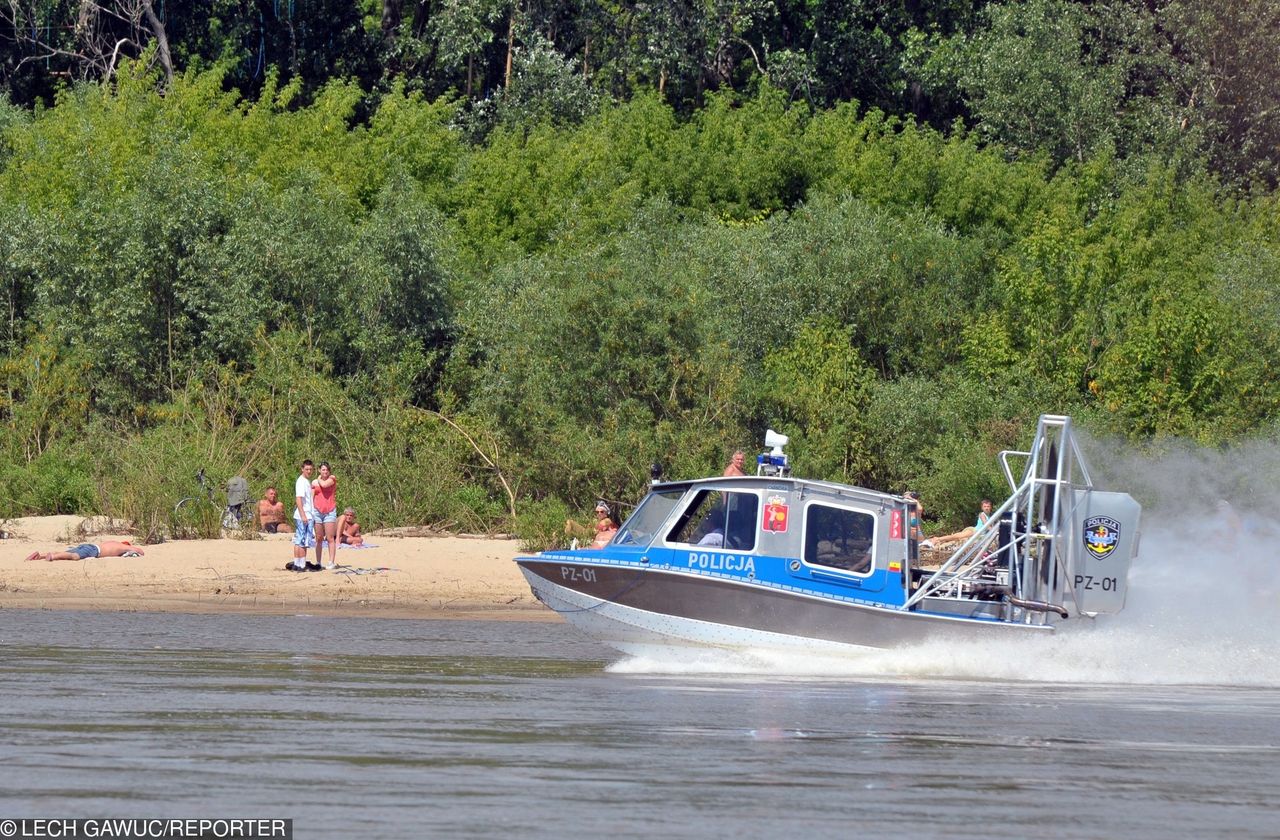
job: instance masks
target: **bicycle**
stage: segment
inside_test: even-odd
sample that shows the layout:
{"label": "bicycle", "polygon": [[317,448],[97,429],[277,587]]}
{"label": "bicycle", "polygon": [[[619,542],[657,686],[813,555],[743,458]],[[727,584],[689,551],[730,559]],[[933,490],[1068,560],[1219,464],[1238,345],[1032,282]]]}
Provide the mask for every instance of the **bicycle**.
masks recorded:
{"label": "bicycle", "polygon": [[202,467],[195,476],[199,490],[194,494],[181,499],[174,505],[172,523],[175,536],[185,536],[191,534],[200,537],[219,537],[222,530],[234,530],[239,528],[244,514],[244,504],[223,505],[215,500],[215,489],[206,477],[205,471]]}

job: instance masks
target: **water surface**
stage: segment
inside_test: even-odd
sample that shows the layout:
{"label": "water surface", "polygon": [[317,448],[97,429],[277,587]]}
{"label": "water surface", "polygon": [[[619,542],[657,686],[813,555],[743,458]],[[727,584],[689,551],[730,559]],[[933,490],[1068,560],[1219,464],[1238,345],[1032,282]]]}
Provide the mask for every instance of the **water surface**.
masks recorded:
{"label": "water surface", "polygon": [[297,837],[783,836],[1074,837],[1280,837],[1280,699],[1271,678],[1238,680],[1239,662],[1188,680],[1184,660],[1161,653],[1151,662],[1136,663],[1134,649],[1112,661],[1104,651],[1126,647],[1122,636],[1090,651],[1065,642],[1022,651],[919,651],[853,663],[754,661],[648,662],[623,658],[554,623],[422,621],[0,610],[0,817],[290,817]]}

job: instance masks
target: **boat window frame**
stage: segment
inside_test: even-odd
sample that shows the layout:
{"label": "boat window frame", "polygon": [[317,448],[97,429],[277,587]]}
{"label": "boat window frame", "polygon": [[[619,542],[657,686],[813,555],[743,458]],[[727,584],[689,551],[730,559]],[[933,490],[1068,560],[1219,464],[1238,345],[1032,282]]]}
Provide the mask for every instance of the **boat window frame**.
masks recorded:
{"label": "boat window frame", "polygon": [[[690,488],[686,487],[653,488],[647,495],[646,495],[622,524],[608,545],[615,546],[648,547],[664,531],[664,527],[674,512],[680,509],[681,501],[689,492]],[[623,542],[624,537],[632,537],[634,530],[634,525],[641,516],[646,513],[646,508],[653,499],[661,497],[672,497],[671,506],[660,520],[656,521],[643,542],[639,541]]]}
{"label": "boat window frame", "polygon": [[[698,485],[690,488],[690,498],[666,530],[662,540],[663,546],[674,550],[684,550],[730,552],[744,554],[755,554],[760,546],[763,490],[751,488],[729,487],[721,487],[709,485]],[[689,515],[693,513],[699,500],[704,493],[719,492],[722,498],[730,493],[753,497],[756,501],[755,514],[752,518],[753,528],[753,540],[750,548],[733,548],[728,545],[726,532],[726,542],[720,546],[699,545],[695,543],[684,542],[673,539],[676,533],[687,525]]]}
{"label": "boat window frame", "polygon": [[[802,566],[826,574],[838,575],[851,578],[866,579],[878,571],[878,540],[880,528],[880,518],[875,510],[859,505],[832,499],[815,497],[804,500],[801,512],[800,542],[798,554]],[[871,519],[872,526],[869,550],[869,566],[865,572],[856,572],[851,570],[809,561],[806,556],[809,532],[809,512],[811,508],[818,505],[829,508],[864,515]]]}

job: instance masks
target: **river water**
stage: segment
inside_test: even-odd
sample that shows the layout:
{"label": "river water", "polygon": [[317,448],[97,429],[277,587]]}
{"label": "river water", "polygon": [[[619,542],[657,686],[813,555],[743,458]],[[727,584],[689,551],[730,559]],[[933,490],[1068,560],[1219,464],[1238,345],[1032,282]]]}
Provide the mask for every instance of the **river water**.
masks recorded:
{"label": "river water", "polygon": [[1157,648],[1132,627],[1097,634],[1088,644],[1054,639],[1036,647],[920,650],[842,662],[738,658],[661,663],[623,658],[558,623],[431,621],[3,610],[0,618],[0,817],[292,817],[296,837],[850,837],[906,833],[919,837],[1280,837],[1280,674],[1269,638],[1252,651],[1224,650],[1200,627]]}

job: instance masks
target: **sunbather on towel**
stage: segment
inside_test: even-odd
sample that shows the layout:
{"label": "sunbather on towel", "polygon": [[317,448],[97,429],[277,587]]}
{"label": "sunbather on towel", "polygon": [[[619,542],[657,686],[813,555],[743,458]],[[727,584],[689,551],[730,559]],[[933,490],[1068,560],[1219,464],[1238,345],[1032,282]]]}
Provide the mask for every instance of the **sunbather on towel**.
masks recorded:
{"label": "sunbather on towel", "polygon": [[365,544],[360,524],[357,519],[356,513],[352,507],[346,507],[338,522],[339,544],[359,547]]}
{"label": "sunbather on towel", "polygon": [[25,559],[29,561],[40,559],[48,561],[66,560],[70,561],[81,560],[98,557],[134,557],[144,555],[144,551],[127,541],[107,541],[96,544],[87,543],[69,547],[62,551],[34,552]]}

